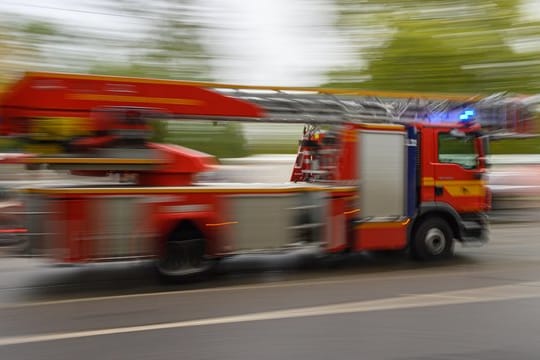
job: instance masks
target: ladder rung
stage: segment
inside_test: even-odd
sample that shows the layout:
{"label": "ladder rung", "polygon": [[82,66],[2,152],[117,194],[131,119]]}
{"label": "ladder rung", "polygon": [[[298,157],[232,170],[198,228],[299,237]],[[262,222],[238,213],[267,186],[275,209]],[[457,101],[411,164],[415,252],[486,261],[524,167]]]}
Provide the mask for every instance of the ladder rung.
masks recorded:
{"label": "ladder rung", "polygon": [[302,205],[304,206],[299,206],[290,208],[287,210],[307,210],[311,209],[322,208],[322,205]]}
{"label": "ladder rung", "polygon": [[293,230],[306,229],[322,227],[325,224],[321,223],[306,223],[308,224],[304,224],[292,226],[288,227],[288,228]]}

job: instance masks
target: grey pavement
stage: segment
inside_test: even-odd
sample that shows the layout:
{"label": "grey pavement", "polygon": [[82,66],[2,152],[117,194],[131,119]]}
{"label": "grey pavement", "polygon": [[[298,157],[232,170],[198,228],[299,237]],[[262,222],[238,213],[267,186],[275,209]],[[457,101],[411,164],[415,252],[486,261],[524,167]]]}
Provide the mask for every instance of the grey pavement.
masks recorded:
{"label": "grey pavement", "polygon": [[540,313],[540,242],[537,235],[540,227],[537,223],[492,226],[492,242],[482,248],[458,248],[456,258],[447,262],[431,264],[417,264],[400,254],[362,254],[343,258],[336,268],[305,253],[292,258],[266,257],[230,260],[214,278],[205,282],[172,286],[159,284],[149,263],[120,264],[59,268],[42,261],[27,259],[5,259],[0,262],[0,359],[95,359],[171,359],[253,359],[330,359],[537,359],[539,353]]}

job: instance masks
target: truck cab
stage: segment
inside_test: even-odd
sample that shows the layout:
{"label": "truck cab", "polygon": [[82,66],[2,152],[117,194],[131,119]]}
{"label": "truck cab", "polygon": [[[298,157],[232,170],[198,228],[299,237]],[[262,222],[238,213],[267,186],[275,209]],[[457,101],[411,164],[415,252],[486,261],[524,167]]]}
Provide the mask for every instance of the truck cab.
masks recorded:
{"label": "truck cab", "polygon": [[486,148],[483,135],[478,126],[463,126],[441,125],[435,126],[423,125],[422,130],[422,145],[420,149],[420,172],[419,213],[423,214],[438,211],[445,214],[449,221],[453,223],[460,240],[465,244],[472,244],[481,243],[487,240],[487,218],[485,214],[489,210],[491,202],[486,179]]}
{"label": "truck cab", "polygon": [[426,259],[444,257],[452,252],[454,239],[465,245],[481,244],[487,241],[487,221],[485,213],[489,209],[490,197],[485,179],[486,165],[486,149],[479,126],[471,123],[438,124],[412,123],[407,124],[365,123],[350,123],[343,126],[323,130],[314,126],[307,127],[301,140],[297,157],[291,177],[292,182],[300,181],[329,184],[354,185],[357,190],[356,211],[348,219],[353,235],[349,245],[356,251],[398,249],[406,247],[411,249],[420,248],[416,253],[417,257]]}

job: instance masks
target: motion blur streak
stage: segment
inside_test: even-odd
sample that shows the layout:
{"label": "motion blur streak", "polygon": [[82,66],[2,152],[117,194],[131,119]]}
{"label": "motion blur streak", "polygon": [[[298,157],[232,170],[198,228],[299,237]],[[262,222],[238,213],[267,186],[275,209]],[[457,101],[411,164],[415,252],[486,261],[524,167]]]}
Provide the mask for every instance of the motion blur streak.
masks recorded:
{"label": "motion blur streak", "polygon": [[0,338],[0,346],[4,346],[79,338],[158,330],[237,323],[258,321],[288,319],[293,318],[355,313],[374,311],[389,310],[472,303],[499,301],[517,299],[540,298],[540,282],[527,282],[514,285],[495,286],[476,289],[401,296],[377,300],[356,302],[282,310],[196,320],[134,326],[65,333],[59,333],[25,336],[17,336]]}

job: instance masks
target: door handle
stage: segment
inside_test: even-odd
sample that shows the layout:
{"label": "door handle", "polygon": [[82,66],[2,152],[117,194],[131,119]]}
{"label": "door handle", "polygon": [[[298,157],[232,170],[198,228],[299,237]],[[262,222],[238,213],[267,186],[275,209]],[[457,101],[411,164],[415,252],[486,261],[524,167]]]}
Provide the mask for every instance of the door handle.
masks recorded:
{"label": "door handle", "polygon": [[483,174],[485,173],[477,172],[473,174],[473,178],[477,180],[479,180],[483,179],[485,175]]}
{"label": "door handle", "polygon": [[435,196],[442,196],[443,194],[443,187],[441,186],[435,186]]}

